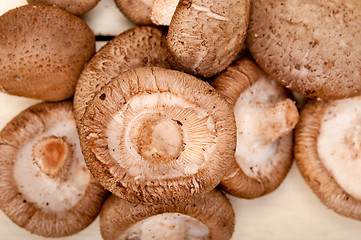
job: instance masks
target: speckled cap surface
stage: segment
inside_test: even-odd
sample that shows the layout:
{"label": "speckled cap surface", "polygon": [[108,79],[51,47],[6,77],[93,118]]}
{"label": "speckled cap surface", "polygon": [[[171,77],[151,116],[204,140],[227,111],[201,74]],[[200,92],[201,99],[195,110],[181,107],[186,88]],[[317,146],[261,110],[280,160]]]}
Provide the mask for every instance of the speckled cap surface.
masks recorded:
{"label": "speckled cap surface", "polygon": [[253,0],[251,8],[250,24],[247,39],[247,43],[253,56],[262,69],[286,87],[307,97],[330,99],[344,98],[361,94],[361,33],[360,29],[361,21],[361,2],[357,0],[346,0],[324,1],[320,0],[310,1],[283,0],[279,1],[271,0]]}

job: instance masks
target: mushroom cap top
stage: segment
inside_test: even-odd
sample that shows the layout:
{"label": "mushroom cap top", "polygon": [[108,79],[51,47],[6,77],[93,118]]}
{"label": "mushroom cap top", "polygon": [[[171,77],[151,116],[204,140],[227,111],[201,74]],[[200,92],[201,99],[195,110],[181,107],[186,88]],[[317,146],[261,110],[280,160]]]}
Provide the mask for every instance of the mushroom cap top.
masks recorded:
{"label": "mushroom cap top", "polygon": [[361,190],[359,184],[360,180],[361,154],[360,156],[361,143],[361,133],[359,125],[361,118],[361,112],[359,108],[361,100],[360,96],[341,100],[314,100],[307,103],[301,112],[301,117],[295,133],[295,145],[294,149],[296,162],[303,177],[308,184],[324,205],[342,215],[361,220]]}
{"label": "mushroom cap top", "polygon": [[249,0],[211,1],[209,0],[187,0],[179,2],[171,21],[167,38],[167,46],[169,50],[169,59],[173,67],[197,76],[210,77],[224,70],[235,58],[240,51],[245,38],[248,25],[249,11]]}
{"label": "mushroom cap top", "polygon": [[361,71],[361,47],[361,33],[360,29],[361,21],[361,2],[357,0],[316,1],[272,0],[252,0],[251,9],[250,24],[247,37],[247,44],[254,58],[264,71],[286,87],[306,97],[317,97],[325,99],[338,99],[361,94]]}
{"label": "mushroom cap top", "polygon": [[[194,199],[188,203],[182,203],[175,205],[146,205],[130,203],[113,195],[108,198],[103,207],[100,214],[100,228],[102,236],[105,240],[122,239],[128,239],[125,237],[135,236],[140,237],[144,235],[152,229],[157,228],[156,223],[156,217],[162,220],[163,215],[163,221],[158,221],[167,227],[167,218],[177,216],[187,216],[184,221],[188,221],[195,225],[200,223],[206,225],[210,232],[210,236],[198,239],[226,240],[230,239],[234,231],[235,217],[234,212],[230,203],[226,197],[219,190],[214,190],[204,195]],[[193,234],[188,230],[197,230],[194,225],[192,229],[189,225],[184,234]],[[167,239],[186,239],[184,235],[179,234],[178,238],[173,237]],[[147,228],[147,225],[151,225],[151,228]],[[205,228],[202,226],[201,231]],[[198,223],[194,221],[198,219]],[[126,238],[118,238],[122,236]],[[168,219],[170,222],[172,219]],[[190,220],[193,219],[192,223]]]}
{"label": "mushroom cap top", "polygon": [[75,118],[78,124],[83,116],[86,108],[91,100],[100,89],[120,73],[134,67],[149,66],[158,66],[167,68],[169,65],[166,59],[166,48],[163,43],[165,36],[162,31],[155,27],[143,26],[145,27],[136,27],[121,34],[110,41],[97,52],[91,59],[82,72],[77,83],[74,99],[74,108]]}
{"label": "mushroom cap top", "polygon": [[130,0],[132,1],[124,0],[114,0],[117,6],[122,13],[130,20],[134,23],[138,25],[153,25],[152,21],[151,20],[151,16],[153,0]]}
{"label": "mushroom cap top", "polygon": [[210,85],[188,74],[176,71],[153,67],[131,69],[121,74],[100,91],[96,95],[87,109],[81,123],[80,136],[87,165],[99,182],[107,189],[117,196],[133,202],[154,203],[163,203],[176,202],[208,192],[218,184],[228,169],[235,150],[235,126],[234,117],[228,104]]}
{"label": "mushroom cap top", "polygon": [[94,35],[88,26],[79,18],[59,8],[43,5],[26,5],[7,12],[0,17],[0,69],[2,73],[0,77],[0,89],[4,92],[15,95],[40,99],[48,101],[58,101],[66,99],[73,95],[77,80],[84,66],[95,50],[95,39]]}
{"label": "mushroom cap top", "polygon": [[50,5],[57,6],[64,9],[73,14],[78,15],[82,15],[84,14],[93,8],[99,1],[100,0],[27,0],[29,4],[45,4]]}
{"label": "mushroom cap top", "polygon": [[298,111],[295,105],[291,100],[287,98],[287,91],[276,81],[265,75],[250,59],[244,58],[237,61],[215,78],[212,84],[226,99],[233,106],[236,121],[237,131],[237,147],[234,160],[231,169],[222,181],[221,186],[226,192],[238,197],[247,198],[255,198],[271,192],[280,185],[291,167],[292,158],[292,130],[298,121]]}
{"label": "mushroom cap top", "polygon": [[[80,231],[90,224],[97,216],[106,195],[105,191],[92,177],[85,164],[80,148],[71,102],[61,102],[57,103],[40,103],[25,110],[8,123],[0,133],[0,208],[15,223],[33,233],[47,237],[57,237],[70,235]],[[65,159],[66,163],[61,165],[57,169],[58,159],[63,160],[62,156],[71,158]],[[50,170],[58,171],[55,175]],[[64,151],[69,154],[64,155]]]}

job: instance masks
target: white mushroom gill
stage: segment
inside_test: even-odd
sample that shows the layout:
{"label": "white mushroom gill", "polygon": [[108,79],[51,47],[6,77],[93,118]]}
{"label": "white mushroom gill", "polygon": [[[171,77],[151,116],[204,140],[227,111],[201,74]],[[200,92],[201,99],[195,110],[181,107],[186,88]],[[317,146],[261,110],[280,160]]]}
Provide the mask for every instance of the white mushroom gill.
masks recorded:
{"label": "white mushroom gill", "polygon": [[317,143],[317,151],[322,162],[326,168],[334,178],[339,185],[348,193],[361,200],[361,187],[360,183],[361,169],[361,111],[360,107],[361,102],[361,98],[353,98],[333,102],[334,104],[327,109],[321,123],[320,134]]}
{"label": "white mushroom gill", "polygon": [[193,104],[187,102],[180,97],[167,93],[156,93],[148,94],[144,93],[133,97],[126,103],[118,113],[114,115],[108,125],[107,132],[109,151],[110,155],[114,158],[121,167],[127,169],[130,174],[136,178],[140,178],[144,177],[153,179],[184,176],[196,173],[208,160],[215,146],[215,142],[216,134],[214,121],[211,116],[201,109]]}
{"label": "white mushroom gill", "polygon": [[234,107],[234,111],[237,128],[237,147],[235,157],[237,162],[244,172],[244,173],[250,177],[257,178],[260,176],[267,176],[272,169],[273,165],[278,164],[270,161],[270,157],[276,153],[278,144],[278,140],[272,141],[263,138],[264,132],[259,130],[264,129],[263,122],[267,122],[271,116],[263,116],[258,109],[267,107],[277,103],[284,99],[283,91],[280,91],[280,87],[277,82],[272,79],[262,77],[254,84],[244,92],[238,98]]}
{"label": "white mushroom gill", "polygon": [[165,213],[163,214],[159,214],[145,219],[137,223],[132,226],[125,232],[116,239],[119,240],[134,240],[138,239],[149,240],[163,240],[167,239],[178,240],[210,240],[210,231],[207,226],[196,219],[192,217],[185,215],[177,213]]}
{"label": "white mushroom gill", "polygon": [[[85,165],[81,151],[75,124],[75,122],[69,112],[63,111],[53,116],[50,121],[46,123],[46,128],[29,142],[24,145],[19,152],[14,166],[14,170],[13,174],[20,193],[24,196],[26,200],[32,202],[36,206],[45,210],[56,211],[61,211],[69,209],[75,205],[84,195],[90,179],[90,174]],[[39,167],[33,161],[32,153],[34,145],[40,140],[49,136],[65,137],[72,149],[72,154],[73,158],[70,165],[67,173],[61,177],[51,177],[40,171]]]}

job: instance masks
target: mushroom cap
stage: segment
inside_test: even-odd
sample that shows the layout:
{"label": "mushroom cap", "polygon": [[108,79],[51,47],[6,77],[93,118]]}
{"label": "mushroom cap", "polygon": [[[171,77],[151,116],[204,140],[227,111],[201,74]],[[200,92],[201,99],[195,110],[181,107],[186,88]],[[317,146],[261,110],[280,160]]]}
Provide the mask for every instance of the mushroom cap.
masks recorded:
{"label": "mushroom cap", "polygon": [[361,21],[361,2],[357,0],[316,1],[256,0],[251,3],[251,13],[247,39],[247,44],[255,60],[265,72],[289,89],[307,97],[317,97],[325,99],[338,99],[361,94],[361,79],[360,75],[361,63],[361,47],[361,33],[360,29]]}
{"label": "mushroom cap", "polygon": [[162,25],[169,26],[177,6],[179,2],[179,0],[154,0],[153,2],[151,14],[151,19],[154,24],[158,25]]}
{"label": "mushroom cap", "polygon": [[[257,122],[260,117],[264,121],[273,118],[276,112],[269,116],[257,116],[259,106],[272,106],[285,99],[287,99],[288,95],[284,88],[274,80],[267,76],[249,59],[245,58],[239,60],[230,66],[226,70],[216,77],[212,83],[216,90],[222,94],[234,109],[237,126],[237,149],[233,161],[231,169],[227,174],[220,184],[221,189],[234,196],[244,198],[255,198],[271,192],[277,188],[282,182],[286,176],[291,166],[293,157],[292,153],[293,143],[292,133],[289,133],[297,123],[298,117],[298,112],[295,105],[292,111],[287,113],[291,115],[292,121],[289,129],[280,136],[276,130],[271,130],[277,137],[274,141],[269,142],[261,138]],[[253,130],[252,125],[257,126],[258,130]],[[272,129],[272,125],[268,124],[265,127]]]}
{"label": "mushroom cap", "polygon": [[153,0],[130,0],[132,1],[124,0],[114,0],[117,6],[122,13],[130,20],[134,23],[138,25],[153,25],[152,21],[151,20],[151,16]]}
{"label": "mushroom cap", "polygon": [[185,0],[179,2],[170,24],[167,39],[167,46],[169,50],[169,60],[175,68],[197,76],[210,77],[224,70],[235,58],[240,51],[245,38],[248,25],[249,11],[250,1],[248,0],[213,1],[205,0]]}
{"label": "mushroom cap", "polygon": [[165,36],[162,31],[155,27],[143,26],[145,27],[136,27],[121,34],[110,41],[97,52],[91,59],[84,69],[80,76],[76,87],[74,99],[74,108],[75,118],[78,125],[90,101],[100,89],[120,73],[134,67],[147,66],[158,66],[166,68],[170,66],[169,65],[166,59],[166,48],[163,43]]}
{"label": "mushroom cap", "polygon": [[[90,224],[97,216],[106,197],[106,192],[92,177],[86,166],[81,153],[75,122],[72,112],[72,102],[60,102],[58,103],[40,103],[25,110],[8,123],[0,133],[0,209],[16,224],[32,233],[47,237],[58,237],[70,235],[80,231]],[[67,167],[61,169],[60,177],[51,177],[41,171],[37,164],[33,163],[31,152],[36,142],[41,141],[49,135],[53,137],[55,135],[63,137],[72,149],[72,157]],[[35,154],[39,151],[39,146],[35,149]]]}
{"label": "mushroom cap", "polygon": [[[147,238],[140,238],[152,229],[157,229],[156,216],[162,220],[157,223],[166,226],[174,219],[168,219],[175,216],[180,217],[188,216],[183,220],[188,221],[188,228],[185,233],[192,234],[191,230],[196,230],[195,225],[200,223],[207,226],[211,234],[204,238],[193,238],[197,239],[229,240],[234,232],[235,218],[234,212],[231,205],[226,197],[219,190],[212,190],[212,191],[191,201],[190,203],[183,203],[176,205],[145,205],[130,203],[113,195],[108,198],[103,207],[100,213],[100,228],[102,236],[105,240],[122,239],[129,239],[130,236],[137,237],[141,237],[138,239],[149,239]],[[179,238],[160,238],[159,233],[152,236],[155,239],[186,239],[184,235],[175,236]],[[174,228],[182,226],[182,222],[179,222]],[[198,236],[202,236],[197,230]],[[189,225],[193,224],[193,229]]]}
{"label": "mushroom cap", "polygon": [[308,102],[301,111],[301,116],[295,132],[295,143],[294,150],[296,163],[304,179],[323,204],[338,213],[344,216],[356,219],[361,220],[361,193],[359,185],[361,159],[360,156],[360,139],[361,133],[359,124],[361,117],[361,113],[359,107],[361,100],[360,96],[342,100],[313,100]]}
{"label": "mushroom cap", "polygon": [[14,95],[22,96],[50,101],[60,101],[71,97],[74,93],[75,86],[78,78],[85,64],[92,55],[95,50],[95,38],[92,32],[83,20],[63,10],[55,7],[43,5],[26,5],[9,11],[0,17],[0,69],[2,73],[0,77],[0,87],[1,91]]}
{"label": "mushroom cap", "polygon": [[71,13],[77,15],[82,15],[84,14],[93,8],[99,1],[100,0],[28,0],[26,1],[30,4],[43,4],[56,6],[62,8]]}
{"label": "mushroom cap", "polygon": [[131,202],[156,203],[163,203],[178,202],[187,198],[208,192],[218,184],[228,170],[235,148],[235,126],[234,117],[228,104],[210,85],[188,74],[176,71],[153,67],[131,69],[119,75],[100,91],[96,95],[87,109],[81,122],[80,135],[83,151],[88,167],[99,182],[114,194]]}

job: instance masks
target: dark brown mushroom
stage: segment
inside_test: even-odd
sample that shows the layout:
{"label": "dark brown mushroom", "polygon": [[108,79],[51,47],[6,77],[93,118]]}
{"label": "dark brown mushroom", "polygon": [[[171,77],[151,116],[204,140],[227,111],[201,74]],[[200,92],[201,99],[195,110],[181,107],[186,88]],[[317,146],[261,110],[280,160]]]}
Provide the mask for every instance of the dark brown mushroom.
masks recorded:
{"label": "dark brown mushroom", "polygon": [[113,195],[107,200],[100,214],[100,228],[103,238],[106,240],[147,239],[161,240],[166,239],[179,240],[183,239],[206,240],[226,240],[230,239],[234,231],[235,217],[232,207],[228,200],[220,191],[212,190],[211,192],[193,200],[189,204],[183,203],[176,205],[143,205],[130,203]]}
{"label": "dark brown mushroom", "polygon": [[4,127],[0,134],[0,208],[13,222],[32,233],[47,237],[58,237],[71,235],[80,231],[89,225],[96,218],[105,199],[107,193],[94,179],[86,167],[80,147],[71,102],[61,102],[57,103],[43,103],[35,105],[23,111]]}
{"label": "dark brown mushroom", "polygon": [[165,203],[176,202],[208,192],[218,185],[225,174],[234,155],[235,145],[235,125],[233,113],[226,101],[208,84],[190,75],[176,71],[153,67],[131,69],[115,77],[110,83],[97,93],[87,108],[84,116],[81,121],[80,136],[87,165],[93,174],[102,185],[120,198],[124,198],[131,202],[154,203]]}
{"label": "dark brown mushroom", "polygon": [[77,15],[83,15],[87,12],[91,10],[99,1],[100,0],[27,0],[29,4],[43,4],[56,6],[62,8],[71,13]]}
{"label": "dark brown mushroom", "polygon": [[245,59],[240,59],[221,74],[215,78],[212,84],[228,101],[234,109],[237,128],[237,147],[232,167],[220,184],[221,188],[227,192],[235,196],[245,198],[255,198],[271,192],[277,188],[283,181],[291,166],[292,160],[292,150],[293,146],[292,135],[292,130],[295,126],[298,120],[298,111],[293,101],[288,98],[285,89],[274,80],[264,74],[251,60]]}
{"label": "dark brown mushroom", "polygon": [[361,116],[361,112],[359,106],[361,101],[360,97],[348,98],[350,99],[328,101],[322,100],[313,100],[307,103],[301,112],[300,120],[295,133],[295,145],[294,150],[296,163],[304,179],[323,204],[338,213],[344,216],[356,219],[361,220],[361,191],[359,181],[361,161],[361,130],[360,126]]}
{"label": "dark brown mushroom", "polygon": [[55,7],[43,5],[27,5],[9,11],[0,17],[0,68],[1,72],[0,81],[0,90],[9,94],[34,98],[50,101],[60,101],[71,97],[74,93],[75,86],[78,78],[85,64],[95,51],[95,38],[92,32],[86,24],[79,18],[71,14],[66,11]]}

